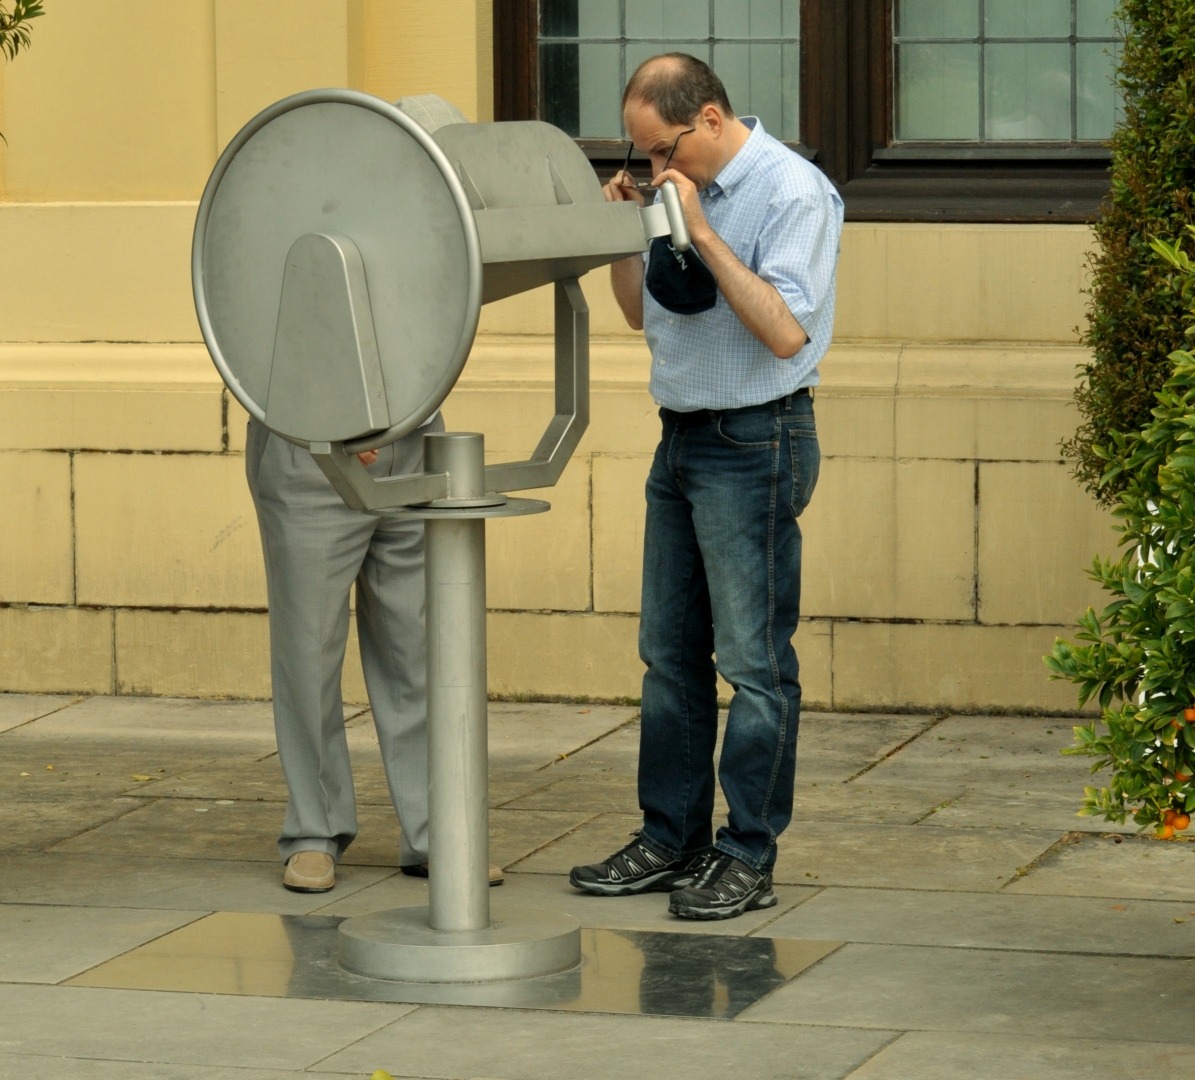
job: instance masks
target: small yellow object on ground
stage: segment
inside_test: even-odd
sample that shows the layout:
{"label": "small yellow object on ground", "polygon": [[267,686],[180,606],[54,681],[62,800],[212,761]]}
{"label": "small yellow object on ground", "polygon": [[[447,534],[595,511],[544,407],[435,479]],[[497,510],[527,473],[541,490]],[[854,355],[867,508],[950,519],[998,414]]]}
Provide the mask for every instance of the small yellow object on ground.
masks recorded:
{"label": "small yellow object on ground", "polygon": [[393,1076],[384,1070],[378,1069],[372,1075],[371,1080],[393,1080]]}
{"label": "small yellow object on ground", "polygon": [[149,781],[153,779],[153,777],[149,775],[143,775],[135,774],[130,777],[134,780],[141,782]]}

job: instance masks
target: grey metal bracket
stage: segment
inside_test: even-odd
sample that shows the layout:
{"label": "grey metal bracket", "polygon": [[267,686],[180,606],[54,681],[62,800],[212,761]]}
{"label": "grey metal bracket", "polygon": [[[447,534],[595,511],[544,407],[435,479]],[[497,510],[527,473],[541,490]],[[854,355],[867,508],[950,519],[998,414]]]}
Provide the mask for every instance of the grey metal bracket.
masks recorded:
{"label": "grey metal bracket", "polygon": [[589,369],[589,309],[578,280],[570,278],[555,282],[555,414],[529,460],[487,466],[486,471],[486,491],[505,492],[555,486],[588,426],[590,418]]}
{"label": "grey metal bracket", "polygon": [[[589,424],[589,309],[577,278],[568,278],[555,283],[555,413],[531,457],[524,461],[492,465],[485,469],[485,491],[495,493],[555,486]],[[449,491],[449,474],[441,473],[372,478],[358,458],[340,442],[314,442],[310,444],[311,455],[349,507],[359,510],[377,512],[418,505],[447,498]]]}
{"label": "grey metal bracket", "polygon": [[363,511],[378,511],[428,502],[448,496],[448,473],[425,473],[379,478],[372,477],[354,453],[347,451],[341,442],[313,443],[309,447],[312,457],[341,497],[350,508]]}

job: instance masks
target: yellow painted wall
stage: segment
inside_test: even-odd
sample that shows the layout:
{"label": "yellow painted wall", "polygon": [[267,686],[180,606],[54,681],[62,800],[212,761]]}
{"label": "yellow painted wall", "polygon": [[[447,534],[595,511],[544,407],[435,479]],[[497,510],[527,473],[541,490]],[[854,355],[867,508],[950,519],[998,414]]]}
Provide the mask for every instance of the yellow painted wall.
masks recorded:
{"label": "yellow painted wall", "polygon": [[[201,344],[189,293],[189,246],[196,201],[219,150],[248,118],[280,96],[315,86],[352,86],[387,97],[438,92],[480,120],[492,115],[491,16],[484,0],[57,0],[34,28],[34,49],[0,70],[0,210],[0,523],[0,689],[264,697],[269,693],[265,598],[257,533],[243,478],[244,415],[222,387]],[[1069,708],[1071,690],[1046,681],[1039,657],[1096,594],[1082,572],[1092,553],[1115,548],[1107,520],[1071,482],[1057,448],[1076,424],[1071,400],[1089,230],[1072,226],[849,224],[843,236],[835,342],[816,401],[824,458],[821,485],[805,517],[805,615],[797,640],[808,701],[845,708]],[[637,697],[640,674],[636,645],[644,480],[658,429],[647,387],[648,352],[618,314],[603,270],[583,282],[592,310],[593,422],[543,517],[495,522],[489,532],[491,690],[504,694]],[[529,452],[552,411],[550,289],[486,307],[475,351],[445,410],[450,426],[485,431],[492,461]],[[363,697],[354,644],[344,677],[349,698]]]}

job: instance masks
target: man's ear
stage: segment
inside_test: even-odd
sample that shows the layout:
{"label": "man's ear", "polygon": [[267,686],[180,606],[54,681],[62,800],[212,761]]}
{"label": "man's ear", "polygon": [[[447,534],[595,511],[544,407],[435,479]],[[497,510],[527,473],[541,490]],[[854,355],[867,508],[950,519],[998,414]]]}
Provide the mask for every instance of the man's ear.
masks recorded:
{"label": "man's ear", "polygon": [[719,136],[725,125],[725,121],[721,111],[715,104],[709,103],[703,107],[699,116],[701,122],[705,124],[713,136]]}

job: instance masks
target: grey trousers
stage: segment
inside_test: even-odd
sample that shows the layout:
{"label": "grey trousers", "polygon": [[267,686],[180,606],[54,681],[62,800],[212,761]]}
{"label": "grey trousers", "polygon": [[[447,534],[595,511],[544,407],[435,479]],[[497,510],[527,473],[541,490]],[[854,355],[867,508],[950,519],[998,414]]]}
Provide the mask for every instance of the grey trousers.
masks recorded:
{"label": "grey trousers", "polygon": [[[362,665],[391,797],[401,826],[400,865],[427,861],[427,799],[424,538],[423,522],[387,519],[347,508],[308,453],[251,421],[246,451],[247,478],[258,516],[267,578],[274,716],[279,755],[290,797],[278,846],[283,862],[300,850],[324,851],[338,860],[357,834],[355,798],[343,716],[341,676],[349,626],[349,589],[356,580],[356,613]],[[422,470],[422,435],[444,429],[439,416],[433,424],[379,451],[379,458],[368,470],[374,475],[398,475]]]}

